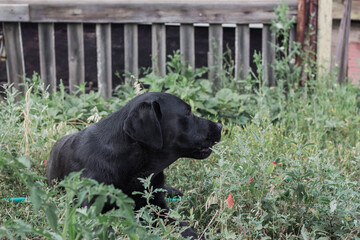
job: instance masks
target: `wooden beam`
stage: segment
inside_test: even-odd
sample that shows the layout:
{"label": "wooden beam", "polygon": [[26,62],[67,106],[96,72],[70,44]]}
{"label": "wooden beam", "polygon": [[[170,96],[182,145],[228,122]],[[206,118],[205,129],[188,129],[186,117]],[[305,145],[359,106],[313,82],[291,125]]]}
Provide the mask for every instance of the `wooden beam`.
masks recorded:
{"label": "wooden beam", "polygon": [[347,75],[348,59],[348,53],[349,35],[351,23],[351,19],[350,18],[351,12],[352,0],[345,0],[344,7],[344,14],[342,19],[341,20],[339,34],[338,39],[338,43],[336,51],[335,62],[335,66],[338,66],[339,70],[338,75],[338,82],[341,83],[345,82],[345,79]]}
{"label": "wooden beam", "polygon": [[[300,43],[301,47],[301,49],[303,48],[305,39],[305,33],[307,18],[307,13],[306,9],[307,3],[306,5],[306,0],[299,0],[298,3],[298,10],[297,23],[296,38],[296,42]],[[299,66],[301,63],[301,59],[299,55],[296,58],[296,62]]]}
{"label": "wooden beam", "polygon": [[296,31],[295,27],[294,27],[290,29],[289,40],[289,51],[291,51],[293,47],[293,45],[296,39]]}
{"label": "wooden beam", "polygon": [[97,66],[98,86],[98,90],[102,95],[106,99],[112,97],[112,61],[111,28],[111,24],[97,24],[96,27],[97,54]]}
{"label": "wooden beam", "polygon": [[[344,3],[343,5],[343,0],[334,0],[332,3],[333,7],[332,9],[332,13],[333,19],[337,19],[338,20],[342,18],[343,14],[343,9]],[[351,20],[359,21],[360,19],[360,0],[353,0],[351,14]]]}
{"label": "wooden beam", "polygon": [[165,76],[166,74],[166,29],[165,24],[152,24],[152,59],[153,57],[152,66],[153,70],[156,75],[161,76]]}
{"label": "wooden beam", "polygon": [[264,69],[263,70],[263,80],[266,84],[268,86],[274,86],[276,85],[274,73],[273,65],[275,61],[275,31],[274,29],[270,30],[270,25],[266,24],[264,24],[262,34],[262,61]]}
{"label": "wooden beam", "polygon": [[[271,20],[277,19],[273,9],[283,2],[287,3],[289,7],[289,16],[296,16],[297,12],[297,0],[275,0],[271,1],[267,0],[239,1],[234,0],[230,1],[216,0],[211,1],[205,0],[194,1],[190,0],[173,1],[157,0],[148,1],[146,0],[121,0],[117,1],[113,0],[104,0],[100,2],[93,0],[72,1],[70,0],[31,0],[13,0],[12,3],[28,3],[30,8],[29,17],[29,21],[38,22],[88,22],[99,23],[103,22],[126,23],[164,23],[168,22],[191,23],[205,22],[218,24],[225,23],[270,23]],[[0,4],[8,4],[8,0],[0,0]],[[4,21],[4,17],[0,15],[0,21]]]}
{"label": "wooden beam", "polygon": [[40,75],[44,82],[46,88],[47,87],[49,92],[52,93],[56,90],[56,72],[55,49],[55,44],[54,27],[54,23],[42,23],[38,25],[39,45],[40,67]]}
{"label": "wooden beam", "polygon": [[85,67],[84,52],[83,29],[83,25],[78,23],[67,24],[68,46],[68,54],[69,76],[70,93],[74,93],[76,90],[75,86],[79,86],[85,82]]}
{"label": "wooden beam", "polygon": [[124,41],[125,55],[124,53],[125,59],[125,72],[126,74],[130,74],[134,77],[126,76],[125,81],[126,84],[131,85],[133,84],[133,80],[138,77],[138,25],[136,24],[125,24],[124,27]]}
{"label": "wooden beam", "polygon": [[211,24],[209,27],[209,51],[208,58],[209,76],[209,80],[214,82],[214,88],[216,88],[220,87],[221,82],[221,78],[223,63],[223,32],[222,25],[220,24]]}
{"label": "wooden beam", "polygon": [[0,21],[5,22],[26,22],[30,20],[29,11],[29,4],[6,4],[0,3]]}
{"label": "wooden beam", "polygon": [[332,32],[332,1],[324,0],[318,0],[318,17],[317,40],[317,62],[318,70],[317,74],[319,78],[320,77],[325,74],[325,75],[329,73],[331,66],[332,59],[331,54]]}
{"label": "wooden beam", "polygon": [[309,15],[311,27],[313,28],[313,30],[310,36],[310,46],[309,46],[311,51],[310,54],[311,59],[314,61],[316,61],[316,55],[317,47],[316,43],[317,37],[318,11],[318,0],[310,0],[310,4],[309,8],[310,16]]}
{"label": "wooden beam", "polygon": [[236,78],[242,79],[246,78],[249,72],[250,58],[250,32],[249,25],[243,24],[245,25],[238,25],[236,26],[235,37],[235,74]]}
{"label": "wooden beam", "polygon": [[187,64],[194,69],[195,69],[195,35],[194,28],[193,24],[181,24],[180,29],[180,49],[182,56],[183,54],[182,61]]}
{"label": "wooden beam", "polygon": [[13,83],[14,88],[18,90],[24,94],[24,86],[23,86],[25,75],[25,69],[23,48],[22,39],[21,28],[20,23],[3,23],[3,29],[5,42],[6,56],[6,60],[7,78],[9,83]]}

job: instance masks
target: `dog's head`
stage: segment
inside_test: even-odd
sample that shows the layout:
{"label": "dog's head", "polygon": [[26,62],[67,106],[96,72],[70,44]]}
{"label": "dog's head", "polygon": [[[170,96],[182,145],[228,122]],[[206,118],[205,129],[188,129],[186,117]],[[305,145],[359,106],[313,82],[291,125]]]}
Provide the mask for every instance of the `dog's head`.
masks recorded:
{"label": "dog's head", "polygon": [[128,115],[124,122],[123,130],[129,137],[138,142],[143,146],[155,152],[169,152],[174,153],[179,157],[186,157],[198,159],[202,159],[208,157],[211,153],[211,147],[215,144],[220,141],[222,125],[200,117],[194,116],[189,105],[180,99],[170,94],[162,93],[148,93],[139,96],[133,100],[131,104],[132,108],[128,110]]}

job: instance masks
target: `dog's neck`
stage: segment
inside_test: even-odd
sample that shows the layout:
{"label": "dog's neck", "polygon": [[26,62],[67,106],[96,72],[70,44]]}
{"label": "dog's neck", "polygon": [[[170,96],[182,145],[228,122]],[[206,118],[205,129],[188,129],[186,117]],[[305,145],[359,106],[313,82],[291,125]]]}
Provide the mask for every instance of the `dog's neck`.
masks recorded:
{"label": "dog's neck", "polygon": [[178,156],[173,153],[169,152],[157,152],[145,151],[145,157],[144,155],[145,165],[145,169],[155,175],[162,171],[168,167],[179,158]]}

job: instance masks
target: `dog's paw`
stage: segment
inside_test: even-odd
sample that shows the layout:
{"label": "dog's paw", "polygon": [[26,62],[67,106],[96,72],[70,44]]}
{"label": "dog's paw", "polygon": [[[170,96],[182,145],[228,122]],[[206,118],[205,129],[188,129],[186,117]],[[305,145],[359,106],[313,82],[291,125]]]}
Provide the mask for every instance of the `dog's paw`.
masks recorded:
{"label": "dog's paw", "polygon": [[181,233],[182,237],[183,237],[187,239],[196,240],[198,239],[205,240],[207,239],[203,236],[202,235],[200,239],[194,229],[190,228],[188,228],[182,232]]}
{"label": "dog's paw", "polygon": [[166,186],[163,187],[167,192],[168,197],[174,198],[175,197],[182,197],[183,195],[183,193],[177,189],[172,187]]}
{"label": "dog's paw", "polygon": [[185,230],[181,232],[182,237],[193,240],[201,239],[202,240],[206,240],[205,236],[201,236],[201,238],[198,237],[198,235],[195,230],[189,227],[188,223],[184,222],[180,222],[180,226],[183,228],[187,228]]}

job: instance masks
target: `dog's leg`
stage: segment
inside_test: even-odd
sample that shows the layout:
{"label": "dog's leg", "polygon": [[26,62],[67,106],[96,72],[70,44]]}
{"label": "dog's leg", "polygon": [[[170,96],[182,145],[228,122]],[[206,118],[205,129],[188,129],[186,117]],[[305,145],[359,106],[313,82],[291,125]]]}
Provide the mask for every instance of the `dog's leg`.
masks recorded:
{"label": "dog's leg", "polygon": [[[156,203],[156,205],[160,207],[164,210],[160,216],[161,218],[166,219],[167,219],[169,225],[177,220],[168,217],[169,208],[167,206],[165,199],[165,193],[163,192],[159,192],[154,195],[154,200]],[[184,222],[179,222],[179,225],[182,229],[186,229],[180,233],[184,237],[192,237],[189,239],[194,239],[192,240],[198,239],[198,236],[194,229],[190,228],[188,223]],[[171,188],[171,190],[174,189],[182,195],[182,193],[178,190],[174,188]],[[201,239],[205,239],[204,235]]]}

